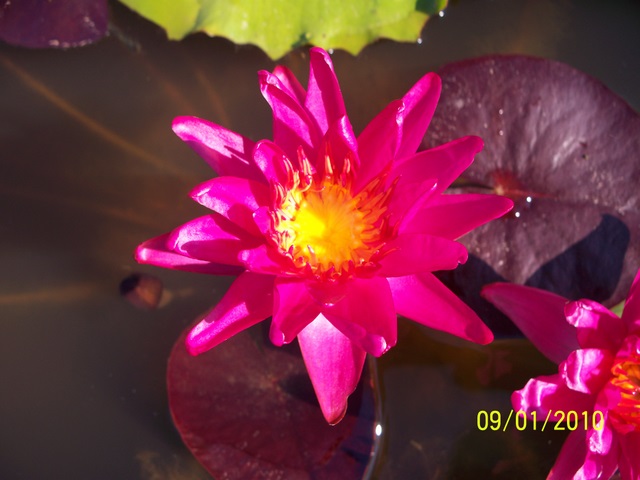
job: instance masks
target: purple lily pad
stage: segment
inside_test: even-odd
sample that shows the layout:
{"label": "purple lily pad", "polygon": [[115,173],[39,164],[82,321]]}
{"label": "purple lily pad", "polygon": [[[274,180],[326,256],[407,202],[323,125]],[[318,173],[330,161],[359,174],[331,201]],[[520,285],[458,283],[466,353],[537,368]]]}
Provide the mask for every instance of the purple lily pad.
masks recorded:
{"label": "purple lily pad", "polygon": [[169,360],[167,378],[170,406],[174,421],[185,443],[199,461],[215,478],[236,479],[360,479],[365,471],[373,445],[374,405],[372,391],[365,374],[359,387],[349,400],[349,408],[343,420],[335,426],[329,426],[323,418],[297,344],[275,347],[269,342],[264,326],[260,324],[233,337],[205,354],[193,358],[183,345],[188,328],[176,343]]}
{"label": "purple lily pad", "polygon": [[6,42],[14,45],[34,48],[55,47],[64,48],[80,46],[93,42],[101,38],[106,34],[108,22],[108,9],[107,0],[19,0],[2,2],[0,9],[0,38]]}
{"label": "purple lily pad", "polygon": [[513,199],[516,206],[509,216],[479,228],[461,239],[468,247],[473,257],[466,265],[443,277],[462,297],[482,314],[488,307],[478,296],[479,288],[492,281],[505,280],[551,290],[570,298],[588,297],[612,306],[623,299],[640,264],[640,196],[637,191],[640,178],[640,116],[622,100],[598,81],[562,63],[525,56],[491,56],[447,65],[439,72],[443,80],[443,94],[425,141],[426,148],[466,134],[476,134],[483,138],[485,146],[472,166],[464,173],[457,190],[501,193]]}

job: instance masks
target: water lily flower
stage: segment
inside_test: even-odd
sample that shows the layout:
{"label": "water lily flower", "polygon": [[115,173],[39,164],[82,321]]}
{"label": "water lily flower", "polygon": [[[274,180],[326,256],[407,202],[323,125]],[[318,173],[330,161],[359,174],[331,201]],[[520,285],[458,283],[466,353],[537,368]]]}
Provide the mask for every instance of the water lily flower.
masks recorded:
{"label": "water lily flower", "polygon": [[433,271],[455,268],[467,259],[467,249],[455,239],[472,229],[506,213],[513,202],[500,196],[475,194],[443,195],[444,190],[467,168],[483,145],[479,137],[467,136],[438,147],[416,153],[438,102],[441,85],[438,75],[428,74],[416,83],[402,99],[392,102],[356,137],[353,132],[329,54],[320,48],[310,50],[310,71],[307,91],[283,66],[259,73],[260,89],[273,111],[273,140],[252,141],[221,126],[191,116],[174,119],[173,130],[213,167],[219,176],[194,188],[192,198],[212,211],[138,247],[136,260],[169,268],[238,276],[224,297],[187,336],[189,353],[200,354],[271,315],[270,340],[279,346],[297,339],[325,419],[333,425],[345,415],[348,397],[357,386],[367,352],[378,357],[397,343],[397,314],[475,342],[489,343],[493,334],[470,309],[432,275]]}
{"label": "water lily flower", "polygon": [[583,423],[569,434],[552,469],[547,478],[551,480],[575,480],[608,479],[619,469],[622,480],[636,480],[640,478],[640,271],[632,284],[621,318],[594,300],[569,301],[552,293],[525,286],[497,283],[485,287],[482,294],[516,323],[542,353],[559,364],[558,374],[531,379],[524,388],[513,393],[512,402],[514,410],[523,410],[541,421],[550,416],[551,421],[558,420],[572,412]]}

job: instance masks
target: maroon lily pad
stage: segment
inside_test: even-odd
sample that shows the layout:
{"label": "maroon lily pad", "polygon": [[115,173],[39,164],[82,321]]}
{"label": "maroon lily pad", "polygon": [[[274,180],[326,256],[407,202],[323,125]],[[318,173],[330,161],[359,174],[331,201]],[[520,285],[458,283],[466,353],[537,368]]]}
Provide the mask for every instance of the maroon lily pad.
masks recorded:
{"label": "maroon lily pad", "polygon": [[33,48],[54,47],[66,48],[85,45],[101,38],[106,34],[108,22],[108,9],[107,0],[20,0],[16,1],[5,1],[0,7],[0,39],[14,45]]}
{"label": "maroon lily pad", "polygon": [[349,398],[349,408],[343,420],[335,426],[329,426],[323,418],[297,344],[275,347],[269,341],[264,325],[260,324],[235,336],[204,354],[194,357],[187,352],[184,343],[187,330],[176,343],[169,360],[167,378],[170,406],[174,421],[185,443],[199,461],[215,478],[236,479],[360,479],[365,471],[373,445],[374,407],[372,391],[365,374],[357,391]]}
{"label": "maroon lily pad", "polygon": [[500,193],[514,199],[515,207],[510,215],[476,230],[462,238],[473,257],[467,265],[443,277],[463,298],[481,313],[488,308],[477,295],[482,285],[499,279],[552,290],[569,298],[587,297],[612,305],[623,299],[640,264],[640,196],[638,192],[640,177],[640,116],[622,100],[598,81],[562,63],[525,56],[491,56],[447,65],[439,72],[443,81],[442,97],[425,141],[426,148],[466,134],[476,134],[483,138],[485,146],[471,167],[464,173],[458,190]]}

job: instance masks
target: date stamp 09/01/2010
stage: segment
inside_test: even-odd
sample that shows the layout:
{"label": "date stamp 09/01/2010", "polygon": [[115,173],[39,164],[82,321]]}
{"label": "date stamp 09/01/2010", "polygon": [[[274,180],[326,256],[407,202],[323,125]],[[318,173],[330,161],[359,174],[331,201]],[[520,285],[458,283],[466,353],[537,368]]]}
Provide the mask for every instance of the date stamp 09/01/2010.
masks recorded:
{"label": "date stamp 09/01/2010", "polygon": [[538,416],[537,412],[533,411],[528,414],[523,410],[514,411],[510,410],[507,416],[498,410],[480,410],[477,414],[477,426],[478,430],[483,431],[489,430],[494,431],[505,431],[511,425],[520,431],[527,429],[545,431],[548,425],[555,430],[566,430],[573,431],[579,429],[589,430],[587,429],[602,430],[604,426],[604,416],[602,412],[598,410],[591,412],[584,411],[580,412],[572,410],[566,412],[561,410],[549,411],[545,417]]}

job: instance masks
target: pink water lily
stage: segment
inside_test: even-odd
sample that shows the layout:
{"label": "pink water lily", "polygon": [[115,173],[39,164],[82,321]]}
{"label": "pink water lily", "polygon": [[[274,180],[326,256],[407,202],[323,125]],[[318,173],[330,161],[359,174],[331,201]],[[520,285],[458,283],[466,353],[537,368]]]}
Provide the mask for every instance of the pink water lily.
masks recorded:
{"label": "pink water lily", "polygon": [[330,56],[316,47],[310,51],[310,75],[306,92],[290,71],[278,65],[273,72],[259,72],[260,89],[273,110],[273,140],[254,141],[199,118],[181,117],[174,120],[173,130],[212,166],[219,176],[194,188],[192,198],[213,211],[137,247],[136,260],[169,268],[216,274],[239,274],[224,297],[187,336],[187,347],[192,354],[200,354],[271,315],[270,339],[278,346],[297,339],[323,413],[328,423],[337,423],[346,412],[347,398],[357,386],[367,352],[379,357],[397,342],[397,313],[424,324],[482,344],[492,341],[492,333],[469,308],[432,275],[432,271],[454,268],[468,258],[466,248],[455,239],[476,227],[504,214],[513,206],[511,201],[500,196],[475,194],[443,195],[444,190],[471,162],[483,143],[478,137],[468,136],[416,154],[440,95],[440,78],[430,73],[417,82],[402,99],[392,102],[356,137],[349,122]]}
{"label": "pink water lily", "polygon": [[618,469],[623,480],[636,480],[640,478],[640,271],[631,286],[621,318],[599,303],[589,300],[569,301],[552,293],[524,286],[498,283],[485,287],[483,295],[514,321],[541,352],[559,364],[558,374],[531,379],[524,388],[512,394],[513,409],[534,413],[539,421],[549,418],[558,420],[569,412],[576,412],[583,424],[570,433],[548,477],[553,480],[578,480],[609,479]]}

